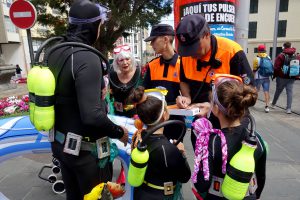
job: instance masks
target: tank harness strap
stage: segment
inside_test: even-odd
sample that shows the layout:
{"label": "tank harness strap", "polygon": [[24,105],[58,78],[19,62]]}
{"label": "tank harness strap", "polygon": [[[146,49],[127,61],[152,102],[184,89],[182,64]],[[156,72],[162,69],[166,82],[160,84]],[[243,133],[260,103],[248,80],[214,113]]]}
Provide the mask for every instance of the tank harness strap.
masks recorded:
{"label": "tank harness strap", "polygon": [[[165,187],[164,186],[160,186],[150,183],[146,181],[144,181],[144,184],[152,188],[160,190],[165,190]],[[175,189],[176,185],[173,185],[172,188]]]}
{"label": "tank harness strap", "polygon": [[[216,176],[212,176],[212,181],[209,189],[208,192],[209,193],[216,196],[220,197],[224,197],[221,190],[222,184],[224,180],[224,178],[221,178]],[[254,194],[258,186],[257,185],[257,179],[255,174],[255,172],[251,178],[251,179],[248,190],[245,196],[246,197],[250,195]]]}
{"label": "tank harness strap", "polygon": [[76,104],[77,102],[76,98],[66,97],[61,96],[57,95],[55,97],[55,103],[58,104]]}
{"label": "tank harness strap", "polygon": [[[80,150],[87,151],[96,151],[97,148],[96,143],[91,142],[81,141],[81,143]],[[65,143],[66,135],[63,133],[59,131],[55,131],[55,140],[61,144],[64,145]]]}

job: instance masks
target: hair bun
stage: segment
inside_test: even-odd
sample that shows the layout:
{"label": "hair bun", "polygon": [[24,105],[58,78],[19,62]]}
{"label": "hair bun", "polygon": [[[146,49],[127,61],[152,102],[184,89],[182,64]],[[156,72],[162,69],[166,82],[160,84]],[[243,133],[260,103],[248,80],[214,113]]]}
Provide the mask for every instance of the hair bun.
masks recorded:
{"label": "hair bun", "polygon": [[130,95],[129,98],[128,98],[131,103],[140,104],[144,97],[144,87],[140,86],[134,89],[133,90]]}

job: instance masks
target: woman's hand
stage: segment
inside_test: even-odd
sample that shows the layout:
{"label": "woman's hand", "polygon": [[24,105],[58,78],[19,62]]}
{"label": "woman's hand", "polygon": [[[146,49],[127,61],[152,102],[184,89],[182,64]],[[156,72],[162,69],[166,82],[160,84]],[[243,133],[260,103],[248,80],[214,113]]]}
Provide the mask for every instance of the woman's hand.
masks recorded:
{"label": "woman's hand", "polygon": [[197,116],[202,117],[207,117],[207,115],[210,111],[211,107],[211,104],[208,102],[205,102],[201,103],[196,103],[191,105],[186,108],[188,109],[195,108],[199,108],[200,111],[198,115],[197,113]]}

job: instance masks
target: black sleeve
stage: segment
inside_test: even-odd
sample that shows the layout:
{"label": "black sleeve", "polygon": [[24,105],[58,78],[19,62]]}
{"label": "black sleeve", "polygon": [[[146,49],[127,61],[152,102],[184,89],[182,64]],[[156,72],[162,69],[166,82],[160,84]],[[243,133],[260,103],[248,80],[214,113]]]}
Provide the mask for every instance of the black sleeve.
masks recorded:
{"label": "black sleeve", "polygon": [[182,183],[185,183],[189,181],[191,176],[191,171],[188,163],[186,157],[184,157],[177,147],[170,143],[168,146],[164,145],[166,147],[165,149],[167,161],[167,169],[171,171],[171,172],[178,181]]}
{"label": "black sleeve", "polygon": [[143,85],[145,88],[145,89],[149,89],[152,88],[151,79],[150,68],[148,63],[146,66],[145,66],[147,70],[145,74]]}
{"label": "black sleeve", "polygon": [[[216,168],[216,171],[222,164],[222,160],[221,143],[220,137],[218,137],[218,136],[214,134],[210,136],[209,146],[208,149],[209,153],[208,157],[209,171],[209,179],[207,180],[204,179],[204,175],[202,170],[200,169],[197,175],[197,183],[194,184],[195,187],[199,193],[203,193],[208,192],[209,189],[212,181],[212,175],[215,169],[213,168]],[[213,153],[213,152],[215,152],[214,156]],[[214,147],[213,145],[214,143]]]}
{"label": "black sleeve", "polygon": [[239,50],[231,59],[230,62],[230,74],[240,76],[242,76],[245,84],[249,84],[253,85],[254,83],[254,78],[252,70],[247,59],[246,55],[243,50]]}
{"label": "black sleeve", "polygon": [[74,56],[74,63],[78,63],[76,70],[74,67],[74,73],[76,93],[82,122],[92,130],[96,132],[106,132],[107,136],[114,138],[121,138],[124,134],[123,130],[120,126],[116,125],[108,118],[106,113],[106,109],[101,99],[101,81],[103,76],[102,72],[100,59],[94,54],[90,52],[79,52],[82,54],[79,56]]}
{"label": "black sleeve", "polygon": [[264,188],[266,177],[266,161],[267,153],[265,145],[263,139],[259,136],[258,135],[258,139],[260,143],[261,148],[257,149],[260,151],[260,157],[256,160],[255,167],[255,171],[257,179],[257,183],[258,187],[256,191],[256,198],[259,199]]}

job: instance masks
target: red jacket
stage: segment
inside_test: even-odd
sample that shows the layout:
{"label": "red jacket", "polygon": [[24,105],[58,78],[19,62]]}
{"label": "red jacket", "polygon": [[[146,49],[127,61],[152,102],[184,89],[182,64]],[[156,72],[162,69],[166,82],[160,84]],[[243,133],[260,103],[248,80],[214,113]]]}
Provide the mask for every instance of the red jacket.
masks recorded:
{"label": "red jacket", "polygon": [[[284,75],[282,71],[283,63],[284,65],[285,58],[284,54],[292,55],[295,54],[296,50],[296,48],[287,48],[283,50],[283,52],[278,55],[275,60],[274,69],[274,77],[286,78],[288,79],[291,78],[287,75]],[[300,57],[297,58],[300,60]]]}

